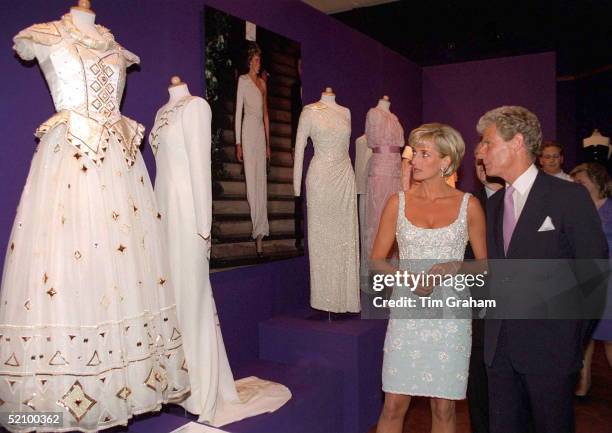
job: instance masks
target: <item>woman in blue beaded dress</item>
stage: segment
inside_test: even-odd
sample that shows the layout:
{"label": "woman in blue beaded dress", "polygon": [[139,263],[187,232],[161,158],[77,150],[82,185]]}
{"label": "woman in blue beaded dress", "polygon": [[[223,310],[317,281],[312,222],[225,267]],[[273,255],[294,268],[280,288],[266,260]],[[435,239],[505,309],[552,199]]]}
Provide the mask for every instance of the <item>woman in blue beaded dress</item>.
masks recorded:
{"label": "woman in blue beaded dress", "polygon": [[[411,132],[408,142],[415,152],[412,161],[412,178],[420,183],[409,190],[392,196],[385,206],[371,255],[373,264],[385,259],[396,240],[400,251],[400,269],[415,273],[425,272],[452,275],[463,261],[465,248],[468,239],[473,247],[476,260],[486,258],[486,240],[484,212],[476,198],[447,185],[445,179],[456,171],[464,154],[465,146],[461,135],[448,125],[432,123],[423,125]],[[385,401],[376,433],[400,433],[412,396],[431,397],[432,433],[455,432],[455,400],[465,399],[471,343],[471,320],[459,317],[456,312],[443,310],[441,315],[430,315],[430,309],[393,308],[385,339],[382,379]],[[414,298],[446,299],[459,293],[457,287],[428,286],[423,282],[413,291],[395,287],[392,297],[398,299],[402,294]]]}

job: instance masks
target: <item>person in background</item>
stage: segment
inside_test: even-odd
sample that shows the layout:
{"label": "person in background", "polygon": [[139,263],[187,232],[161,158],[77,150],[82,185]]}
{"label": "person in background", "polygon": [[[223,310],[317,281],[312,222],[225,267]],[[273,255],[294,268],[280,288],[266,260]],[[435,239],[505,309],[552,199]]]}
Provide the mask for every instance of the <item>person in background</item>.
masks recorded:
{"label": "person in background", "polygon": [[540,148],[539,163],[542,170],[546,173],[564,180],[572,181],[571,176],[566,173],[561,169],[564,161],[564,150],[562,144],[552,141],[544,141]]}
{"label": "person in background", "polygon": [[[610,196],[612,192],[612,182],[605,167],[598,163],[581,163],[569,173],[575,182],[582,185],[586,188],[598,211],[610,251],[612,248],[612,200]],[[591,384],[591,365],[594,346],[596,340],[603,342],[608,363],[612,369],[612,318],[612,293],[608,285],[607,305],[605,317],[609,318],[600,320],[586,349],[584,359],[584,365],[580,373],[580,379],[575,392],[576,396],[583,397],[588,394]]]}

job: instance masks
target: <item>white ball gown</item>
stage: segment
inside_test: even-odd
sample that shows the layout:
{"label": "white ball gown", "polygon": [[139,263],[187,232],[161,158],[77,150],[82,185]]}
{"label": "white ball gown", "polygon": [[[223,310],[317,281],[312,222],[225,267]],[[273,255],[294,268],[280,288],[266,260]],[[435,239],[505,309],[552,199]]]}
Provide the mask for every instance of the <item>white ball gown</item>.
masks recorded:
{"label": "white ball gown", "polygon": [[106,28],[97,25],[100,40],[85,36],[72,22],[69,14],[58,21],[31,26],[14,37],[16,51],[23,60],[37,60],[49,86],[57,113],[42,125],[35,133],[40,139],[19,204],[7,251],[0,295],[0,412],[63,411],[63,425],[36,429],[40,431],[94,431],[126,423],[132,415],[159,409],[162,403],[183,399],[189,392],[188,377],[171,285],[161,242],[161,224],[151,183],[138,147],[144,132],[143,126],[121,115],[119,108],[126,77],[126,67],[139,61],[138,57],[121,47]]}

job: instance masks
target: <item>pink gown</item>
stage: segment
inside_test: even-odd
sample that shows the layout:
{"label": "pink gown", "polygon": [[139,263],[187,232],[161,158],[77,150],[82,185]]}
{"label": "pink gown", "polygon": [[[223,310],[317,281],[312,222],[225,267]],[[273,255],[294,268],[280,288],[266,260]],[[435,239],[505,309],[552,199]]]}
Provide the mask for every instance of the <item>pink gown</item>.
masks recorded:
{"label": "pink gown", "polygon": [[367,112],[365,130],[368,146],[372,149],[373,153],[368,163],[367,198],[365,220],[365,251],[369,259],[378,228],[382,211],[389,197],[401,190],[401,151],[404,145],[404,132],[397,117],[392,113],[382,108],[374,107]]}

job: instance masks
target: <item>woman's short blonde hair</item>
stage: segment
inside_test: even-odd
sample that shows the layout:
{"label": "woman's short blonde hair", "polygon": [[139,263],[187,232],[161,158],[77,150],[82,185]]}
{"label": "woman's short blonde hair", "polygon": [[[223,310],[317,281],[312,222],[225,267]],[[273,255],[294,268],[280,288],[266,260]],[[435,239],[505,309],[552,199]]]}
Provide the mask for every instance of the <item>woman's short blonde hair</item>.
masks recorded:
{"label": "woman's short blonde hair", "polygon": [[428,142],[432,142],[442,157],[449,157],[451,162],[442,175],[447,177],[456,172],[460,165],[465,152],[465,143],[460,133],[449,125],[438,123],[426,123],[411,131],[408,141],[409,145],[414,148],[416,146]]}

